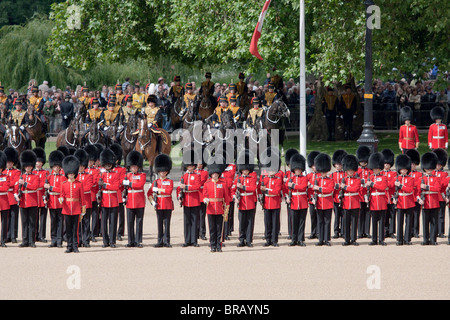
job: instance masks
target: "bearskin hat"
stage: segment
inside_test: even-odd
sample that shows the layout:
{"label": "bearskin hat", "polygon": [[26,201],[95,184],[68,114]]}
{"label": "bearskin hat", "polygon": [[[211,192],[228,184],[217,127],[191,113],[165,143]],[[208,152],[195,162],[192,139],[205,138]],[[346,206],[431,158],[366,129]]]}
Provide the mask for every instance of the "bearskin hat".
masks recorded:
{"label": "bearskin hat", "polygon": [[77,150],[77,148],[73,147],[68,147],[69,153],[69,155],[74,155],[74,154]]}
{"label": "bearskin hat", "polygon": [[84,149],[88,155],[88,161],[97,161],[99,157],[99,153],[97,148],[93,145],[88,144],[88,145],[85,146]]}
{"label": "bearskin hat", "polygon": [[133,151],[129,152],[126,158],[126,163],[128,167],[134,165],[135,165],[142,169],[143,167],[143,160],[144,162],[143,156],[141,153],[135,150],[131,150]]}
{"label": "bearskin hat", "polygon": [[100,154],[100,162],[102,167],[103,167],[107,164],[112,164],[113,168],[116,164],[116,159],[115,155],[113,151],[109,149],[104,149]]}
{"label": "bearskin hat", "polygon": [[316,169],[317,172],[321,173],[325,173],[331,171],[331,159],[329,155],[324,153],[320,153],[314,160],[314,165]]}
{"label": "bearskin hat", "polygon": [[105,146],[99,143],[97,143],[93,145],[97,148],[98,157],[100,157],[101,152],[104,150],[105,150]]}
{"label": "bearskin hat", "polygon": [[394,165],[395,161],[395,157],[394,152],[390,149],[383,149],[381,152],[383,155],[385,163],[390,164],[392,166]]}
{"label": "bearskin hat", "polygon": [[413,113],[412,109],[408,106],[406,106],[400,109],[400,122],[403,123],[407,120],[412,121],[413,121]]}
{"label": "bearskin hat", "polygon": [[183,170],[187,170],[187,167],[190,166],[197,166],[197,164],[200,160],[201,162],[201,155],[200,151],[196,150],[197,149],[193,146],[192,145],[189,149],[184,151],[183,154]]}
{"label": "bearskin hat", "polygon": [[31,150],[24,150],[20,155],[20,159],[21,167],[24,168],[28,167],[30,166],[34,168],[36,164],[37,158],[35,153]]}
{"label": "bearskin hat", "polygon": [[241,152],[240,153],[237,160],[237,169],[240,173],[244,170],[248,170],[250,173],[254,171],[254,154],[247,150],[245,150]]}
{"label": "bearskin hat", "polygon": [[87,168],[88,166],[89,157],[86,151],[82,149],[79,149],[75,151],[74,156],[79,160],[80,164],[80,166]]}
{"label": "bearskin hat", "polygon": [[13,162],[15,166],[19,165],[19,156],[18,152],[15,148],[11,147],[7,147],[4,149],[4,153],[5,153],[7,158],[7,162]]}
{"label": "bearskin hat", "polygon": [[209,162],[208,169],[208,173],[211,178],[212,173],[217,173],[220,175],[219,176],[223,173],[226,168],[226,166],[225,159],[220,155],[215,155]]}
{"label": "bearskin hat", "polygon": [[281,155],[279,149],[278,149],[274,147],[269,147],[262,153],[260,159],[260,163],[262,168],[271,169],[271,171],[279,172],[281,165]]}
{"label": "bearskin hat", "polygon": [[164,154],[160,154],[155,158],[154,163],[155,172],[157,173],[167,171],[169,174],[172,168],[172,160],[169,155]]}
{"label": "bearskin hat", "polygon": [[285,161],[286,165],[290,166],[290,161],[292,156],[299,153],[297,149],[293,148],[288,149],[285,153]]}
{"label": "bearskin hat", "polygon": [[423,153],[421,160],[421,166],[423,170],[435,170],[438,162],[438,156],[433,152],[428,152],[424,154]]}
{"label": "bearskin hat", "polygon": [[395,163],[396,163],[396,167],[397,173],[401,174],[400,173],[400,170],[405,169],[409,170],[408,171],[407,173],[408,175],[411,171],[411,159],[406,154],[402,154],[398,156],[397,157]]}
{"label": "bearskin hat", "polygon": [[345,171],[354,170],[352,171],[357,171],[358,169],[358,162],[356,156],[352,155],[347,155],[343,158],[342,163],[344,172]]}
{"label": "bearskin hat", "polygon": [[7,158],[6,154],[2,151],[0,151],[0,170],[2,170],[2,171],[6,169]]}
{"label": "bearskin hat", "polygon": [[419,165],[420,163],[420,153],[415,149],[410,149],[406,151],[406,156],[407,154],[410,158],[412,163],[416,164],[414,165]]}
{"label": "bearskin hat", "polygon": [[114,152],[116,158],[117,164],[118,165],[120,165],[123,157],[123,150],[120,144],[116,143],[115,143],[110,146],[110,150]]}
{"label": "bearskin hat", "polygon": [[318,151],[312,151],[308,154],[307,159],[307,164],[309,168],[313,168],[311,167],[314,166],[314,161],[315,157],[321,153]]}
{"label": "bearskin hat", "polygon": [[371,153],[371,149],[368,146],[362,145],[358,147],[358,148],[356,151],[356,157],[358,161],[358,163],[363,162],[368,162]]}
{"label": "bearskin hat", "polygon": [[64,155],[61,151],[55,150],[50,153],[49,156],[48,161],[49,159],[49,164],[50,168],[53,168],[55,166],[60,166],[62,169],[62,162],[65,156]]}
{"label": "bearskin hat", "polygon": [[306,160],[304,156],[299,153],[295,153],[290,159],[290,169],[292,173],[293,171],[294,173],[295,169],[299,169],[303,171],[301,172],[305,172],[306,168]]}
{"label": "bearskin hat", "polygon": [[347,154],[348,153],[344,150],[337,150],[333,153],[332,160],[332,165],[335,166],[337,164],[342,164],[343,157],[344,158]]}
{"label": "bearskin hat", "polygon": [[447,152],[443,149],[441,148],[437,148],[439,149],[435,149],[431,152],[433,152],[437,155],[438,159],[438,164],[443,165],[441,166],[445,167],[447,163],[448,156]]}
{"label": "bearskin hat", "polygon": [[42,162],[44,165],[46,162],[46,154],[44,149],[40,147],[37,147],[32,150],[36,155],[38,161]]}
{"label": "bearskin hat", "polygon": [[80,163],[76,156],[70,155],[68,155],[70,156],[67,156],[63,159],[62,166],[64,173],[67,179],[69,174],[74,174],[76,179],[79,171],[79,170]]}
{"label": "bearskin hat", "polygon": [[379,169],[383,170],[385,161],[384,158],[383,153],[379,152],[377,152],[372,154],[371,154],[368,160],[368,165],[369,169]]}
{"label": "bearskin hat", "polygon": [[443,119],[444,117],[445,112],[443,108],[441,107],[434,107],[430,112],[430,116],[433,121],[437,120],[438,119]]}
{"label": "bearskin hat", "polygon": [[70,152],[68,147],[64,145],[63,145],[59,147],[58,146],[57,150],[62,152],[64,155],[65,156],[71,155],[70,154]]}

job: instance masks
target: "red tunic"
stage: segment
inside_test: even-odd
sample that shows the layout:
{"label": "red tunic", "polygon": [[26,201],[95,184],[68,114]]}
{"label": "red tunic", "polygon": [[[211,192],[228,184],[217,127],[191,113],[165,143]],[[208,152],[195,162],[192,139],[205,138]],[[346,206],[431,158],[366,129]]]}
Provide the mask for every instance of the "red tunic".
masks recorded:
{"label": "red tunic", "polygon": [[146,173],[137,173],[135,174],[130,172],[126,176],[130,183],[128,190],[128,194],[127,198],[126,207],[130,209],[143,208],[146,206],[146,202],[144,188],[146,181]]}
{"label": "red tunic", "polygon": [[228,205],[231,201],[230,190],[227,186],[226,180],[220,177],[216,182],[211,179],[205,182],[203,192],[203,198],[209,199],[206,209],[206,213],[210,215],[220,215],[224,214],[224,210],[226,205]]}
{"label": "red tunic", "polygon": [[118,207],[119,203],[119,198],[121,195],[119,194],[121,181],[120,180],[120,174],[114,170],[102,172],[100,177],[104,183],[102,189],[102,197],[101,206],[109,208],[114,207]]}
{"label": "red tunic", "polygon": [[85,202],[84,196],[84,192],[82,184],[80,181],[76,180],[73,183],[67,180],[62,183],[61,193],[59,197],[63,199],[62,206],[62,214],[67,215],[81,215],[82,207]]}
{"label": "red tunic", "polygon": [[439,124],[435,123],[430,125],[428,135],[428,144],[429,148],[433,149],[442,148],[447,149],[448,147],[448,132],[446,124]]}
{"label": "red tunic", "polygon": [[398,180],[401,184],[398,193],[397,208],[400,209],[407,209],[413,207],[415,207],[415,199],[416,199],[414,195],[415,183],[414,177],[410,176],[411,175],[401,176],[401,175],[397,177]]}
{"label": "red tunic", "polygon": [[301,175],[292,175],[285,183],[286,198],[287,196],[288,198],[290,189],[288,185],[291,179],[294,185],[291,191],[290,206],[291,210],[299,210],[308,208],[308,201],[307,194],[308,184],[308,180],[307,176]]}
{"label": "red tunic", "polygon": [[[200,194],[201,178],[199,174],[194,172],[190,173],[191,172],[187,172],[181,177],[182,183],[183,181],[187,188],[184,192],[184,198],[181,204],[186,207],[193,207],[200,206]],[[180,186],[178,186],[176,193],[178,198],[180,191]]]}
{"label": "red tunic", "polygon": [[357,175],[351,176],[346,175],[344,182],[345,186],[344,191],[344,196],[343,200],[342,207],[345,210],[357,209],[361,207],[360,196],[361,180]]}
{"label": "red tunic", "polygon": [[412,173],[410,174],[414,179],[414,199],[418,199],[416,198],[420,196],[420,185],[422,176],[422,172],[420,172],[415,170],[410,172]]}
{"label": "red tunic", "polygon": [[387,195],[388,199],[388,204],[391,204],[392,202],[391,200],[395,193],[395,183],[397,176],[397,172],[392,170],[386,171],[388,170],[384,170],[380,172],[387,177],[388,185]]}
{"label": "red tunic", "polygon": [[314,193],[315,193],[312,187],[314,184],[315,179],[317,175],[317,173],[313,172],[307,174],[308,184],[309,182],[310,187],[308,187],[307,192],[308,203],[313,205],[312,200],[314,197]]}
{"label": "red tunic", "polygon": [[[333,195],[335,187],[334,181],[331,177],[327,176],[324,177],[318,173],[315,179],[318,183],[320,190],[316,191],[317,193],[317,199],[316,208],[319,210],[325,210],[333,208]],[[316,182],[314,181],[313,186]]]}
{"label": "red tunic", "polygon": [[[372,170],[367,168],[368,167],[360,167],[357,172],[358,175],[361,180],[362,184],[363,183],[367,182],[368,177],[373,174],[373,171]],[[361,187],[363,188],[360,188],[360,202],[365,202],[365,195],[367,194],[367,190],[365,187]]]}
{"label": "red tunic", "polygon": [[37,190],[38,203],[38,207],[45,207],[45,205],[43,201],[43,196],[45,195],[45,191],[44,187],[45,181],[47,178],[49,174],[48,170],[40,169],[38,170],[34,170],[31,172],[39,177],[39,186]]}
{"label": "red tunic", "polygon": [[92,174],[85,170],[85,171],[78,174],[77,179],[77,180],[81,182],[82,184],[84,195],[84,201],[83,205],[85,205],[87,209],[88,208],[92,208],[91,194],[93,182],[93,178]]}
{"label": "red tunic", "polygon": [[256,194],[257,184],[257,179],[255,175],[251,175],[245,176],[239,175],[234,181],[231,190],[231,198],[235,197],[237,189],[237,184],[238,182],[243,185],[243,188],[239,190],[240,192],[240,199],[238,205],[238,210],[248,210],[255,209],[256,205],[257,198]]}
{"label": "red tunic", "polygon": [[194,172],[198,173],[200,176],[201,183],[200,190],[200,201],[203,201],[203,188],[204,184],[208,179],[209,178],[208,171],[203,169],[195,169]]}
{"label": "red tunic", "polygon": [[116,166],[114,169],[115,171],[119,173],[120,186],[119,190],[120,192],[118,197],[119,203],[123,203],[123,199],[121,195],[124,190],[123,181],[124,180],[127,173],[126,170],[126,168],[121,166]]}
{"label": "red tunic", "polygon": [[39,178],[37,175],[33,174],[29,174],[25,173],[25,174],[21,175],[21,177],[24,181],[24,185],[22,185],[22,196],[20,200],[20,208],[37,207],[38,205],[38,201],[37,190],[39,186]]}
{"label": "red tunic", "polygon": [[11,209],[10,208],[10,206],[8,196],[8,191],[10,187],[10,178],[6,173],[4,170],[0,175],[0,210],[2,211]]}
{"label": "red tunic", "polygon": [[62,204],[59,201],[60,196],[62,189],[62,185],[67,179],[62,173],[56,174],[53,171],[49,176],[48,178],[50,187],[49,191],[49,195],[48,208],[51,209],[57,209],[62,208]]}
{"label": "red tunic", "polygon": [[[446,188],[448,184],[447,180],[448,174],[448,173],[442,170],[436,170],[432,172],[432,174],[440,178],[441,184],[441,189],[439,193],[438,192],[439,201],[441,202],[446,200],[444,199],[446,191]],[[443,196],[444,194],[444,197]]]}
{"label": "red tunic", "polygon": [[283,185],[283,177],[278,175],[272,176],[263,176],[262,182],[266,188],[266,191],[264,197],[264,209],[279,209],[281,206],[281,197]]}
{"label": "red tunic", "polygon": [[[335,184],[335,186],[338,185],[340,185],[345,174],[343,170],[339,171],[337,171],[333,172],[331,176]],[[339,186],[335,187],[333,194],[333,199],[334,203],[339,203],[340,201],[339,197],[340,191]]]}
{"label": "red tunic", "polygon": [[93,178],[93,184],[91,190],[91,201],[93,202],[97,201],[96,198],[97,192],[98,194],[99,188],[98,183],[100,175],[100,171],[97,167],[93,166],[86,169],[86,171],[92,174]]}
{"label": "red tunic", "polygon": [[388,179],[385,175],[381,174],[376,174],[370,175],[369,179],[374,184],[370,188],[370,205],[369,210],[374,211],[387,210],[388,198],[387,192],[388,186]]}
{"label": "red tunic", "polygon": [[406,126],[408,125],[403,125],[400,127],[399,136],[399,145],[400,143],[402,149],[412,149],[416,148],[416,145],[419,141],[418,131],[416,126],[412,125]]}
{"label": "red tunic", "polygon": [[3,172],[8,175],[10,179],[9,180],[10,186],[9,184],[8,195],[9,206],[15,205],[17,205],[17,201],[15,200],[14,195],[18,193],[18,187],[19,189],[18,181],[22,172],[18,169],[13,168],[11,169],[7,169]]}
{"label": "red tunic", "polygon": [[163,179],[165,180],[160,179],[156,180],[148,191],[146,196],[151,196],[153,193],[153,188],[161,189],[164,191],[160,191],[154,190],[158,192],[157,199],[157,205],[156,210],[174,210],[174,206],[172,198],[172,194],[174,186],[173,183],[173,179]]}
{"label": "red tunic", "polygon": [[421,185],[423,179],[423,184],[427,185],[427,190],[423,190],[423,194],[425,195],[425,199],[423,208],[426,209],[433,209],[438,208],[440,207],[439,200],[439,195],[441,188],[441,182],[439,177],[433,175],[429,175],[423,174],[421,181]]}

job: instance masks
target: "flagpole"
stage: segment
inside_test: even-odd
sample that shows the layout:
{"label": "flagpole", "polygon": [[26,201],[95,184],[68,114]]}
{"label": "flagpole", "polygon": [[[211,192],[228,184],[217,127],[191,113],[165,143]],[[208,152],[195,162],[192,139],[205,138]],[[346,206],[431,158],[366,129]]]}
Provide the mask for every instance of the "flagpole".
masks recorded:
{"label": "flagpole", "polygon": [[306,131],[306,91],[305,84],[306,86],[305,71],[305,4],[304,0],[300,0],[300,91],[299,89],[300,97],[300,121],[299,125],[300,135],[300,152],[306,159],[306,146],[307,142]]}

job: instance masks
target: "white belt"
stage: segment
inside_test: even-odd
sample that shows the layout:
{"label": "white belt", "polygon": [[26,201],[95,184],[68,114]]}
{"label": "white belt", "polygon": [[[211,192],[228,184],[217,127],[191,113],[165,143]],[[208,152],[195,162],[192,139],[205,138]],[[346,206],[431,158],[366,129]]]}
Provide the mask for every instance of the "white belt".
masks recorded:
{"label": "white belt", "polygon": [[10,192],[13,191],[13,188],[11,188],[7,190]]}
{"label": "white belt", "polygon": [[128,190],[128,193],[135,193],[144,192],[144,190]]}
{"label": "white belt", "polygon": [[43,188],[39,188],[36,190],[40,191],[44,189]]}
{"label": "white belt", "polygon": [[370,194],[373,196],[385,195],[385,192],[375,192]]}
{"label": "white belt", "polygon": [[436,194],[439,192],[429,191],[425,191],[424,194],[427,195]]}
{"label": "white belt", "polygon": [[38,191],[36,190],[27,190],[23,191],[24,194],[35,193]]}
{"label": "white belt", "polygon": [[436,139],[442,139],[445,137],[443,136],[434,136],[431,138]]}
{"label": "white belt", "polygon": [[240,196],[249,196],[254,195],[254,193],[241,193]]}
{"label": "white belt", "polygon": [[296,196],[301,195],[307,195],[307,192],[293,192],[292,195]]}
{"label": "white belt", "polygon": [[359,196],[359,193],[344,193],[344,196]]}
{"label": "white belt", "polygon": [[193,191],[182,191],[186,193],[198,192],[200,191],[197,190]]}
{"label": "white belt", "polygon": [[166,198],[173,197],[171,195],[157,195],[157,198]]}
{"label": "white belt", "polygon": [[84,194],[90,194],[91,192],[92,191],[88,191],[84,192]]}
{"label": "white belt", "polygon": [[49,195],[55,196],[60,194],[61,193],[55,192],[49,192]]}
{"label": "white belt", "polygon": [[8,195],[8,192],[2,192],[1,194],[0,192],[0,196],[7,195]]}
{"label": "white belt", "polygon": [[408,196],[413,195],[412,191],[411,193],[400,193],[397,195],[402,196]]}
{"label": "white belt", "polygon": [[326,197],[330,197],[334,195],[332,194],[318,194],[318,197],[322,198]]}
{"label": "white belt", "polygon": [[118,192],[116,191],[104,190],[106,191],[102,191],[103,193],[108,194],[113,194]]}

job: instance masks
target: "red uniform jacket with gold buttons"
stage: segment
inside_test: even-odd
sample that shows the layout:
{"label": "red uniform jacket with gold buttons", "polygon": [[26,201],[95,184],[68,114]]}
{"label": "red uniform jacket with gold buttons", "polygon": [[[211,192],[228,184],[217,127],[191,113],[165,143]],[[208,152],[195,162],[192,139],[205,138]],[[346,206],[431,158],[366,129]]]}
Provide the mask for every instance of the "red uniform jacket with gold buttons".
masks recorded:
{"label": "red uniform jacket with gold buttons", "polygon": [[392,204],[392,197],[394,196],[395,192],[395,183],[397,176],[397,172],[392,170],[386,171],[388,170],[382,170],[381,173],[387,177],[388,188],[387,193],[388,200],[388,204]]}
{"label": "red uniform jacket with gold buttons", "polygon": [[423,190],[424,196],[425,194],[425,199],[423,208],[426,209],[433,209],[438,208],[440,207],[439,200],[439,194],[441,190],[441,183],[440,178],[434,175],[429,175],[423,174],[421,181],[422,184],[422,180],[423,178],[423,183],[427,186],[426,190]]}
{"label": "red uniform jacket with gold buttons", "polygon": [[82,184],[80,181],[76,180],[73,182],[66,180],[62,185],[60,198],[63,198],[62,209],[62,214],[67,215],[80,215],[82,212],[82,207],[85,203],[84,196],[84,192]]}
{"label": "red uniform jacket with gold buttons", "polygon": [[417,197],[420,197],[420,185],[422,176],[422,172],[420,172],[416,170],[412,171],[411,171],[410,175],[414,178],[414,199],[417,199]]}
{"label": "red uniform jacket with gold buttons", "polygon": [[311,172],[307,174],[308,184],[309,182],[310,187],[308,187],[307,192],[308,203],[311,204],[313,204],[312,200],[314,196],[314,191],[312,187],[314,184],[315,179],[318,174],[314,172]]}
{"label": "red uniform jacket with gold buttons", "polygon": [[439,199],[440,202],[445,201],[443,194],[445,197],[446,188],[448,184],[449,183],[446,183],[448,175],[448,173],[442,170],[434,170],[432,174],[440,178],[441,184],[441,190],[438,195]]}
{"label": "red uniform jacket with gold buttons", "polygon": [[109,208],[114,207],[118,207],[119,203],[119,196],[121,199],[120,188],[121,183],[120,178],[120,174],[114,170],[102,172],[101,173],[100,177],[103,181],[101,206]]}
{"label": "red uniform jacket with gold buttons", "polygon": [[93,180],[93,184],[91,190],[91,200],[92,202],[96,202],[97,201],[96,196],[99,190],[99,188],[98,183],[100,175],[100,171],[97,167],[93,166],[94,167],[89,167],[85,170],[88,172],[92,174]]}
{"label": "red uniform jacket with gold buttons", "polygon": [[130,209],[143,208],[146,206],[146,202],[144,188],[146,181],[146,173],[137,173],[135,174],[130,172],[126,176],[130,183],[128,190],[127,200],[126,207]]}
{"label": "red uniform jacket with gold buttons", "polygon": [[[200,194],[201,178],[199,174],[193,171],[192,173],[186,172],[182,177],[183,181],[187,188],[184,191],[184,199],[182,205],[186,207],[193,207],[200,206]],[[177,199],[180,192],[180,186],[178,186],[176,192]]]}
{"label": "red uniform jacket with gold buttons", "polygon": [[9,204],[10,206],[15,205],[17,205],[17,202],[14,197],[14,194],[17,194],[19,186],[18,183],[19,177],[20,179],[21,171],[18,169],[13,168],[11,169],[7,169],[3,172],[9,176],[9,183],[10,183],[8,191],[8,198]]}
{"label": "red uniform jacket with gold buttons", "polygon": [[[366,183],[369,176],[373,174],[373,172],[372,170],[367,168],[368,167],[359,167],[357,173],[362,183]],[[367,194],[367,190],[365,187],[361,187],[359,193],[360,191],[360,202],[365,202],[365,195]]]}
{"label": "red uniform jacket with gold buttons", "polygon": [[174,187],[172,179],[166,179],[159,179],[155,181],[151,186],[147,193],[147,196],[151,196],[153,193],[153,188],[161,189],[164,191],[158,191],[157,200],[157,210],[173,210],[174,206],[172,196],[173,189]]}
{"label": "red uniform jacket with gold buttons", "polygon": [[118,197],[119,203],[123,203],[123,199],[121,195],[124,190],[123,181],[124,180],[127,173],[126,170],[126,168],[121,166],[116,166],[114,169],[115,171],[119,173],[120,186],[119,191],[119,195]]}
{"label": "red uniform jacket with gold buttons", "polygon": [[448,132],[446,124],[439,124],[435,123],[430,125],[428,135],[428,146],[432,149],[442,148],[446,149],[448,146]]}
{"label": "red uniform jacket with gold buttons", "polygon": [[22,196],[20,200],[20,207],[24,208],[33,207],[37,207],[39,202],[38,201],[38,195],[37,190],[39,186],[40,181],[38,176],[34,174],[26,174],[26,173],[21,175],[22,179],[24,180],[24,184],[22,186]]}
{"label": "red uniform jacket with gold buttons", "polygon": [[413,177],[409,175],[404,176],[400,175],[396,177],[398,178],[397,179],[400,183],[401,184],[398,191],[397,208],[400,209],[407,209],[413,207],[415,207],[415,202],[416,198],[414,195],[415,185],[415,181]]}
{"label": "red uniform jacket with gold buttons", "polygon": [[60,198],[62,189],[62,184],[68,179],[62,174],[61,173],[57,174],[52,171],[48,178],[50,187],[49,190],[49,195],[48,208],[51,209],[58,209],[62,208],[62,204],[60,203],[58,199]]}
{"label": "red uniform jacket with gold buttons", "polygon": [[81,182],[82,184],[84,195],[84,201],[83,205],[85,205],[87,209],[88,208],[92,208],[91,193],[92,192],[93,178],[92,174],[85,170],[84,172],[78,173],[77,180]]}
{"label": "red uniform jacket with gold buttons", "polygon": [[250,175],[246,176],[240,175],[234,180],[231,190],[231,195],[232,199],[236,194],[238,182],[244,186],[239,190],[240,194],[240,199],[238,205],[238,210],[250,210],[255,209],[256,205],[257,198],[256,194],[257,184],[257,179],[255,175]]}
{"label": "red uniform jacket with gold buttons", "polygon": [[284,186],[286,198],[289,196],[290,189],[288,185],[291,179],[294,185],[291,191],[290,205],[290,209],[295,210],[299,210],[308,208],[308,197],[307,199],[308,180],[307,176],[301,175],[291,175],[285,183]]}
{"label": "red uniform jacket with gold buttons", "polygon": [[10,187],[10,177],[3,171],[0,175],[0,210],[2,211],[11,209],[10,208],[10,206],[8,198],[8,191]]}
{"label": "red uniform jacket with gold buttons", "polygon": [[268,176],[267,175],[262,177],[261,186],[263,182],[266,189],[264,199],[264,209],[279,209],[281,206],[281,200],[283,185],[283,176],[278,176],[280,175]]}
{"label": "red uniform jacket with gold buttons", "polygon": [[374,184],[370,188],[370,206],[369,210],[374,211],[387,210],[388,198],[388,194],[387,190],[388,188],[388,179],[385,175],[381,174],[376,174],[370,175],[369,179]]}
{"label": "red uniform jacket with gold buttons", "polygon": [[346,175],[344,182],[345,186],[344,191],[344,196],[342,206],[343,210],[348,210],[357,209],[361,207],[360,196],[361,183],[361,179],[356,174],[352,176]]}
{"label": "red uniform jacket with gold buttons", "polygon": [[209,178],[208,171],[203,169],[195,169],[194,172],[198,173],[200,176],[201,183],[200,190],[200,201],[203,201],[203,188],[204,184],[208,179]]}
{"label": "red uniform jacket with gold buttons", "polygon": [[226,180],[222,178],[219,178],[216,183],[214,180],[210,179],[205,182],[203,190],[203,198],[209,199],[206,209],[206,213],[210,215],[220,215],[224,214],[224,210],[226,205],[228,205],[231,201],[230,190],[227,186]]}
{"label": "red uniform jacket with gold buttons", "polygon": [[39,185],[37,191],[38,203],[38,207],[45,207],[45,205],[43,201],[43,197],[45,193],[44,185],[49,173],[47,170],[42,169],[36,170],[36,169],[31,172],[39,177]]}
{"label": "red uniform jacket with gold buttons", "polygon": [[408,125],[403,125],[400,127],[399,136],[399,144],[401,144],[401,148],[404,149],[412,149],[416,148],[416,143],[420,142],[419,141],[418,131],[416,126],[412,125],[406,126]]}
{"label": "red uniform jacket with gold buttons", "polygon": [[343,170],[339,170],[341,171],[337,171],[333,172],[331,176],[335,184],[335,188],[333,194],[333,199],[334,203],[339,203],[340,201],[339,197],[340,191],[338,185],[340,185],[345,174]]}
{"label": "red uniform jacket with gold buttons", "polygon": [[[321,210],[333,209],[333,195],[335,187],[335,184],[332,178],[328,176],[323,177],[323,176],[317,173],[316,179],[314,179],[318,181],[318,185],[320,189],[316,191],[318,194],[317,198],[316,209]],[[314,181],[313,185],[316,183]]]}

